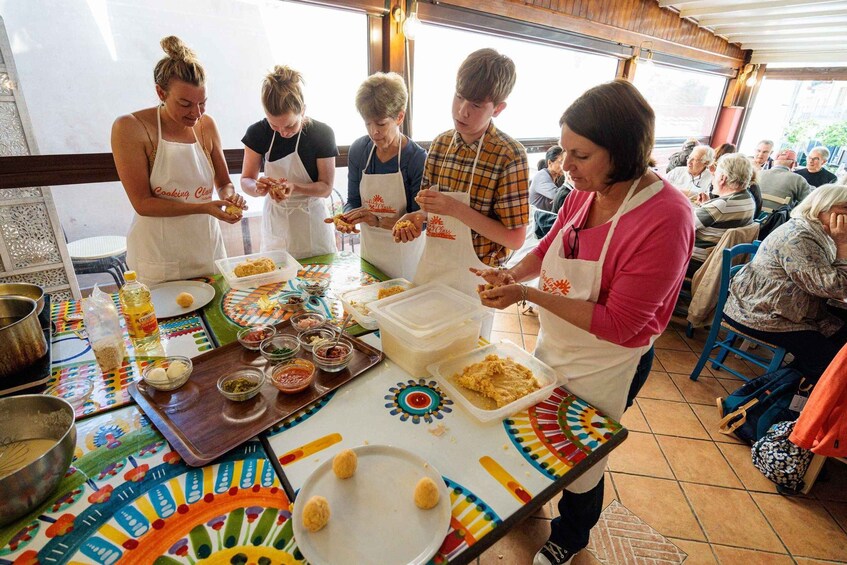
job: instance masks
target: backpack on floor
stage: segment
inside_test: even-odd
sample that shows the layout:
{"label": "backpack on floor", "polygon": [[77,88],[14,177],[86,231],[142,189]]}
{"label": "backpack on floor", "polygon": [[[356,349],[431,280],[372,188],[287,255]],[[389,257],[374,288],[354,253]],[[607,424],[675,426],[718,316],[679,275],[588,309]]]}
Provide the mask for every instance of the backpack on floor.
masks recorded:
{"label": "backpack on floor", "polygon": [[747,382],[724,399],[718,398],[718,407],[721,418],[719,424],[721,433],[735,436],[750,444],[763,437],[773,424],[784,421],[796,420],[800,412],[791,409],[792,399],[799,393],[807,396],[811,387],[806,388],[802,387],[803,375],[798,371],[787,366],[776,371],[766,374]]}
{"label": "backpack on floor", "polygon": [[773,425],[764,436],[753,444],[751,452],[753,465],[768,479],[792,492],[799,492],[804,486],[803,478],[813,458],[813,453],[796,445],[789,441],[789,437],[795,426],[796,421],[785,421]]}

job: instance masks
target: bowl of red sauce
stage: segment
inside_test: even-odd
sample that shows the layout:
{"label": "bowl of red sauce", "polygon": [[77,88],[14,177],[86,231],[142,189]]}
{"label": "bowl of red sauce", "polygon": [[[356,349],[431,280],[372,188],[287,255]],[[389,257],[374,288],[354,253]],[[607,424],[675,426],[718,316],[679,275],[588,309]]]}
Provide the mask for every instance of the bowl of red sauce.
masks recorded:
{"label": "bowl of red sauce", "polygon": [[303,391],[310,387],[314,379],[316,371],[315,364],[306,359],[296,358],[275,366],[271,373],[271,381],[277,389],[286,394],[295,394]]}
{"label": "bowl of red sauce", "polygon": [[258,350],[263,341],[275,336],[277,332],[274,326],[270,325],[254,325],[242,329],[238,331],[237,336],[238,341],[246,348],[250,350]]}

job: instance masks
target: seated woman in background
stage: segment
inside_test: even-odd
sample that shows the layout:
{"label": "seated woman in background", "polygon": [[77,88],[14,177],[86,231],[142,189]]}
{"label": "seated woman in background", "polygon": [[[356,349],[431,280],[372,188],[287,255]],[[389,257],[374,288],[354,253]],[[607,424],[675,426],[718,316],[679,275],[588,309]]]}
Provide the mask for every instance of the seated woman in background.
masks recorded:
{"label": "seated woman in background", "polygon": [[737,152],[737,146],[731,143],[722,143],[719,147],[715,149],[714,160],[716,163],[723,155]]}
{"label": "seated woman in background", "polygon": [[783,347],[795,356],[792,364],[807,377],[816,380],[847,341],[847,327],[842,320],[829,311],[826,303],[828,299],[842,300],[847,298],[847,185],[825,185],[815,190],[791,212],[791,220],[776,229],[762,243],[752,261],[733,278],[724,310],[730,324],[753,337]]}
{"label": "seated woman in background", "polygon": [[530,185],[530,203],[540,210],[552,211],[553,201],[564,179],[562,166],[564,159],[562,147],[552,146],[546,153],[545,158],[539,161],[537,174],[533,178]]}
{"label": "seated woman in background", "polygon": [[[266,118],[248,127],[242,141],[245,146],[241,182],[242,189],[250,195],[259,197],[266,196],[262,220],[262,251],[285,250],[297,259],[336,252],[334,229],[323,221],[329,217],[327,202],[333,187],[337,149],[333,130],[328,125],[307,117],[300,73],[286,66],[276,66],[263,82],[261,98]],[[259,177],[263,160],[265,176]]]}
{"label": "seated woman in background", "polygon": [[392,233],[393,226],[400,216],[421,209],[415,200],[420,187],[427,152],[402,133],[400,128],[405,116],[408,94],[403,78],[395,73],[375,73],[363,82],[356,95],[356,108],[364,121],[368,134],[354,141],[350,147],[348,159],[348,196],[343,218],[347,225],[339,222],[337,229],[344,233],[352,233],[357,225],[361,228],[361,257],[393,278],[413,279],[423,250],[425,237],[406,244],[395,242]]}
{"label": "seated woman in background", "polygon": [[[154,70],[155,89],[160,101],[158,106],[141,110],[118,118],[112,128],[111,144],[118,175],[136,213],[127,236],[127,262],[129,269],[137,271],[139,281],[149,284],[214,274],[214,260],[227,257],[218,220],[234,223],[240,220],[242,210],[246,208],[243,197],[236,193],[228,173],[216,124],[205,112],[206,104],[205,73],[193,52],[177,37],[169,36],[159,42],[167,55],[157,63]],[[212,199],[216,188],[219,200]]]}
{"label": "seated woman in background", "polygon": [[718,163],[712,181],[713,192],[717,193],[718,197],[705,202],[694,210],[694,219],[696,232],[695,246],[688,271],[690,277],[700,267],[727,229],[741,227],[751,224],[754,218],[755,204],[753,197],[747,189],[753,174],[753,166],[747,157],[739,153],[724,155]]}

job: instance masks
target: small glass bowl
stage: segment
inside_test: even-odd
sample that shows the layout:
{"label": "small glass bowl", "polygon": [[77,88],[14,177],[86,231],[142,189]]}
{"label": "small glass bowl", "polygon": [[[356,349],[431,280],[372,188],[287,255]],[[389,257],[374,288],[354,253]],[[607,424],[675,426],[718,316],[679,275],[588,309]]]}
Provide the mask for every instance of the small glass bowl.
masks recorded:
{"label": "small glass bowl", "polygon": [[271,372],[270,380],[279,391],[288,394],[295,394],[303,391],[310,387],[315,377],[316,369],[315,364],[307,359],[295,358],[274,367]]}
{"label": "small glass bowl", "polygon": [[276,335],[276,328],[271,325],[256,325],[246,327],[238,331],[237,336],[238,341],[248,350],[258,350],[262,342],[267,339]]}
{"label": "small glass bowl", "polygon": [[77,408],[85,403],[89,398],[93,390],[93,385],[92,381],[85,377],[74,377],[59,382],[47,389],[44,394],[61,398],[70,403],[72,407]]}
{"label": "small glass bowl", "polygon": [[326,324],[326,317],[320,313],[314,312],[305,312],[291,317],[291,326],[300,332],[321,327]]}
{"label": "small glass bowl", "polygon": [[[252,368],[244,368],[220,377],[217,382],[217,387],[220,393],[228,399],[234,401],[245,401],[251,399],[259,393],[266,379],[265,374],[260,370]],[[231,391],[227,389],[235,385],[228,384],[238,380],[242,380],[240,389],[236,391]]]}
{"label": "small glass bowl", "polygon": [[279,305],[282,310],[289,313],[301,312],[305,308],[306,300],[302,296],[292,295],[285,299],[281,297],[278,300]]}
{"label": "small glass bowl", "polygon": [[336,345],[332,345],[332,343],[319,345],[313,349],[313,358],[316,365],[322,370],[329,372],[336,372],[341,371],[346,368],[353,356],[353,345],[349,340],[341,338]]}
{"label": "small glass bowl", "polygon": [[263,341],[259,348],[260,353],[269,363],[277,363],[288,360],[295,356],[300,350],[300,344],[296,336],[280,334]]}
{"label": "small glass bowl", "polygon": [[330,285],[330,279],[310,278],[305,278],[302,285],[305,292],[311,296],[323,296],[326,292]]}
{"label": "small glass bowl", "polygon": [[326,340],[334,340],[336,333],[327,328],[321,327],[315,328],[303,331],[298,334],[298,340],[302,348],[307,351],[312,352],[314,344],[319,341]]}
{"label": "small glass bowl", "polygon": [[[142,377],[145,383],[152,388],[161,391],[169,391],[174,390],[184,385],[188,380],[193,369],[193,364],[190,358],[182,356],[170,356],[155,359],[146,365],[142,371]],[[161,372],[154,372],[155,369],[163,369],[165,373],[165,377],[161,378]],[[185,368],[180,371],[177,364],[182,364]]]}

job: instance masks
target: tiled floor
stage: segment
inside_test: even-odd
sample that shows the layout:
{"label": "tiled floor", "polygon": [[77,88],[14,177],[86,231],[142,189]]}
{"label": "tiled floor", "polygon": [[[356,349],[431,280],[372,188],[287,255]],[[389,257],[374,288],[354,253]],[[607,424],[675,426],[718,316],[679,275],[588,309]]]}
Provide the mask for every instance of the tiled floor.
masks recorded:
{"label": "tiled floor", "polygon": [[[686,338],[681,324],[674,321],[656,343],[656,357],[650,377],[621,422],[631,431],[627,440],[611,454],[606,475],[606,506],[615,499],[689,555],[685,564],[797,564],[847,563],[847,465],[830,461],[808,497],[784,497],[776,493],[775,486],[751,465],[749,446],[717,432],[715,399],[739,387],[741,382],[723,372],[705,368],[696,382],[689,379],[706,337],[705,330],[699,330],[693,339]],[[517,527],[480,557],[480,564],[528,564],[549,533],[549,520],[558,514],[554,500],[543,511]],[[517,306],[496,315],[492,340],[506,338],[533,351],[538,331],[538,316],[518,313]],[[600,563],[589,551],[582,551],[574,561],[574,565],[584,565]],[[749,375],[755,374],[741,359],[734,362]]]}

